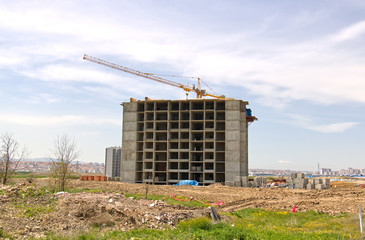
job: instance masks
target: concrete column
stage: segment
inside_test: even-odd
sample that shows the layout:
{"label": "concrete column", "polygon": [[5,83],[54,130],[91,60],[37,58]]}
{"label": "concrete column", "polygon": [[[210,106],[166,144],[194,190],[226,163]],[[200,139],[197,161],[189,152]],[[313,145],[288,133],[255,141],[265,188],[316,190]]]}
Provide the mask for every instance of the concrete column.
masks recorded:
{"label": "concrete column", "polygon": [[136,146],[137,132],[136,134],[137,126],[137,102],[131,102],[129,103],[123,103],[123,113],[122,146],[121,175],[120,173],[121,181],[126,182],[134,183],[136,176]]}

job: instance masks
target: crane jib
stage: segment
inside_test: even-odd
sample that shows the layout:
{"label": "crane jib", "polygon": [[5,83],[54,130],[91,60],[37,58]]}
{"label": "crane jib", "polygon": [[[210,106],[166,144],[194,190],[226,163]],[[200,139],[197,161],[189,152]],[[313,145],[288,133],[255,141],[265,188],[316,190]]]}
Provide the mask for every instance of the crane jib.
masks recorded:
{"label": "crane jib", "polygon": [[[183,89],[185,91],[189,92],[193,91],[196,92],[198,98],[200,98],[203,96],[208,96],[220,99],[225,99],[225,96],[218,96],[206,93],[206,90],[202,90],[198,88],[193,88],[186,85],[169,80],[161,77],[155,76],[156,75],[146,73],[126,67],[113,63],[94,57],[84,54],[83,59],[108,67],[118,70],[119,70],[135,75],[142,77],[159,82],[166,84]],[[199,85],[199,80],[198,83]]]}

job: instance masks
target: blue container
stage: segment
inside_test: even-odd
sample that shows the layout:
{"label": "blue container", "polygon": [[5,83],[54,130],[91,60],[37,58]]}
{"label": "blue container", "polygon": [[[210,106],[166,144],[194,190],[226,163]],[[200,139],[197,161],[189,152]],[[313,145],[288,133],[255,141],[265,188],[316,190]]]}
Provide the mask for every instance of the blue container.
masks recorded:
{"label": "blue container", "polygon": [[246,109],[246,115],[252,117],[252,113],[251,109],[247,108],[249,109]]}

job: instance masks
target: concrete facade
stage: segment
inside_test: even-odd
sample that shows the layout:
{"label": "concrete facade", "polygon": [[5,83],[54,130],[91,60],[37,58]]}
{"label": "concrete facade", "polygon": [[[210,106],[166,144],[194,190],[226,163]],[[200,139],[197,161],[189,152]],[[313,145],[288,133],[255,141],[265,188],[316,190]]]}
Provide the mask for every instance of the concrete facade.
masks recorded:
{"label": "concrete facade", "polygon": [[121,163],[121,147],[108,147],[107,149],[106,147],[105,160],[105,175],[108,177],[120,177]]}
{"label": "concrete facade", "polygon": [[197,180],[201,186],[217,183],[233,182],[237,176],[241,177],[248,176],[248,123],[246,117],[246,107],[248,103],[241,100],[197,99],[191,100],[152,100],[129,102],[122,103],[123,109],[123,131],[122,144],[121,181],[133,183],[152,182],[159,184],[174,184],[181,180]]}

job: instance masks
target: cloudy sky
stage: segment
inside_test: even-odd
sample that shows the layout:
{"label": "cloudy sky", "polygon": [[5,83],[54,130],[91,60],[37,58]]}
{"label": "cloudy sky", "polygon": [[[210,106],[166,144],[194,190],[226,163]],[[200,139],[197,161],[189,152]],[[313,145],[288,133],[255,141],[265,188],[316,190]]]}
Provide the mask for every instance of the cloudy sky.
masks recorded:
{"label": "cloudy sky", "polygon": [[[14,133],[19,142],[27,146],[33,158],[49,157],[55,135],[67,134],[76,138],[82,151],[81,161],[104,162],[105,147],[121,145],[122,102],[129,101],[130,97],[143,100],[145,96],[158,99],[185,99],[185,93],[179,89],[94,64],[81,59],[84,53],[145,72],[201,77],[214,90],[227,96],[248,101],[259,121],[251,124],[249,128],[249,168],[315,170],[318,166],[338,169],[350,167],[364,168],[365,137],[365,2],[361,0],[253,1],[170,1],[164,0],[116,1],[12,1],[0,0],[0,132]],[[186,78],[172,80],[186,83]]]}

